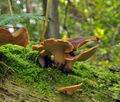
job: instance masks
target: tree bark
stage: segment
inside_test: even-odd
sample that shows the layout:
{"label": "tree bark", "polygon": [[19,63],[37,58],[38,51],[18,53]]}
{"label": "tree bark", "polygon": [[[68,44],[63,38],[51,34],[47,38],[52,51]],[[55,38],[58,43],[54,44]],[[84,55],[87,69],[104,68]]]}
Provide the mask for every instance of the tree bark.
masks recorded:
{"label": "tree bark", "polygon": [[[60,38],[59,29],[59,20],[58,7],[58,1],[60,0],[52,0],[50,1],[49,12],[49,20],[47,29],[45,34],[45,38],[55,37],[56,38]],[[47,14],[46,13],[47,0],[43,0],[43,15]]]}
{"label": "tree bark", "polygon": [[58,1],[60,0],[52,0],[50,6],[49,19],[50,17],[49,27],[49,31],[50,35],[53,35],[53,37],[58,38],[60,38],[59,29],[59,20],[58,7]]}
{"label": "tree bark", "polygon": [[31,13],[32,11],[32,0],[26,0],[26,11],[27,13]]}

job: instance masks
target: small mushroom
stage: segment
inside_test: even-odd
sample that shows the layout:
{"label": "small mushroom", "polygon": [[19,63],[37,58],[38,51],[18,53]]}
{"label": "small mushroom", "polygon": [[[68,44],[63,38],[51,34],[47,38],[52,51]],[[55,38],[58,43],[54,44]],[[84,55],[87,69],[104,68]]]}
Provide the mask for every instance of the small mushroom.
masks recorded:
{"label": "small mushroom", "polygon": [[98,47],[98,45],[97,45],[93,47],[75,56],[71,56],[68,54],[65,58],[66,62],[64,67],[64,71],[67,72],[71,72],[72,70],[72,65],[77,61],[84,61],[90,58],[96,51]]}
{"label": "small mushroom", "polygon": [[32,50],[36,50],[40,52],[43,50],[43,45],[37,44],[36,45],[32,45]]}
{"label": "small mushroom", "polygon": [[81,84],[77,84],[77,85],[68,86],[66,87],[62,87],[57,89],[59,93],[60,92],[68,95],[73,95],[74,94],[76,90],[80,88]]}
{"label": "small mushroom", "polygon": [[78,47],[78,46],[82,45],[87,42],[84,38],[80,37],[78,38],[72,38],[68,40],[73,46],[75,51]]}
{"label": "small mushroom", "polygon": [[[51,60],[51,56],[52,54],[51,53],[44,50],[43,49],[40,53],[39,62],[42,66],[43,67],[53,67],[51,66],[55,63]],[[43,62],[44,59],[44,64]],[[43,60],[42,61],[42,59],[43,59]]]}
{"label": "small mushroom", "polygon": [[75,55],[74,51],[77,51],[75,50],[88,42],[93,41],[98,43],[99,39],[100,38],[95,37],[97,36],[92,36],[92,37],[84,39],[85,38],[74,38],[69,40],[72,45],[74,46],[74,50],[68,54],[66,54],[65,59],[66,60],[63,70],[65,72],[71,72],[72,70],[72,65],[77,61],[84,61],[91,57],[96,51],[98,47],[98,44],[97,45],[93,47],[88,49],[88,50],[85,51],[80,53],[81,54]]}
{"label": "small mushroom", "polygon": [[39,57],[38,55],[37,59],[39,63],[42,67],[51,67],[53,63],[53,61],[49,58],[51,57],[51,53],[42,49],[44,48],[43,45],[37,44],[38,45],[33,45],[32,48],[32,50],[36,50],[39,51]]}
{"label": "small mushroom", "polygon": [[19,45],[25,47],[26,47],[29,42],[28,36],[28,32],[26,28],[21,28],[17,31],[12,34],[13,33],[11,33],[7,30],[3,28],[0,28],[0,45],[8,44],[9,43]]}
{"label": "small mushroom", "polygon": [[68,40],[72,45],[73,45],[74,49],[75,50],[85,44],[90,41],[94,41],[98,42],[99,38],[95,36],[93,36],[89,38],[81,38],[83,37],[76,38],[72,38]]}

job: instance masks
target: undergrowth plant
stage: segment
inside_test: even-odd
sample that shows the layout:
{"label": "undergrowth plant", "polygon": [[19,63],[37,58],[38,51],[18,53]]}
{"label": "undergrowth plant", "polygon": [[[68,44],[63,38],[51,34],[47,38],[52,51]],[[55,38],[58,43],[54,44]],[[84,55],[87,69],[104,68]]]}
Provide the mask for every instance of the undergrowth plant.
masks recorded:
{"label": "undergrowth plant", "polygon": [[8,24],[13,24],[13,22],[20,23],[20,22],[24,22],[29,19],[33,19],[38,21],[39,20],[44,20],[44,16],[38,14],[32,13],[22,13],[20,14],[9,15],[5,15],[5,14],[0,16],[0,26],[4,26]]}

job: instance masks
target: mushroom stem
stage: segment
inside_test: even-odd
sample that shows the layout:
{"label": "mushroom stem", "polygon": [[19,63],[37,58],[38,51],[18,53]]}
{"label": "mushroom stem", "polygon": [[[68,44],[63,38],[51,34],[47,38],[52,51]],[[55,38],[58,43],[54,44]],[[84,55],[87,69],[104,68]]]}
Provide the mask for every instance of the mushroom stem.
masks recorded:
{"label": "mushroom stem", "polygon": [[54,60],[56,64],[64,64],[65,62],[64,56],[64,52],[60,50],[56,50],[54,51],[53,52]]}

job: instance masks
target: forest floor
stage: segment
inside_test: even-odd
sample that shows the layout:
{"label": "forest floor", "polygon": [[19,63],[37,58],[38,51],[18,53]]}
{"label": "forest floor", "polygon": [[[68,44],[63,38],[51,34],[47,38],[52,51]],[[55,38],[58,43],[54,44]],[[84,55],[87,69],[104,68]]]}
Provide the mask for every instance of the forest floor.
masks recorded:
{"label": "forest floor", "polygon": [[[106,65],[102,66],[92,62],[87,61],[81,63],[77,61],[73,68],[73,72],[67,75],[63,73],[59,70],[56,68],[42,68],[37,64],[36,59],[38,53],[30,49],[30,45],[28,48],[24,48],[16,45],[5,45],[0,47],[0,80],[1,78],[0,87],[0,102],[119,102],[120,100],[120,70],[119,66],[115,66],[114,69],[109,63]],[[58,88],[62,86],[68,86],[76,84],[80,84],[82,83],[81,87],[72,95],[73,96],[64,94],[58,92],[57,89]]]}
{"label": "forest floor", "polygon": [[34,91],[31,92],[29,88],[28,90],[27,87],[22,86],[24,85],[19,85],[18,83],[13,81],[9,79],[10,80],[3,81],[5,82],[0,83],[0,102],[41,102],[38,100],[43,100],[46,98],[42,97],[41,97]]}

